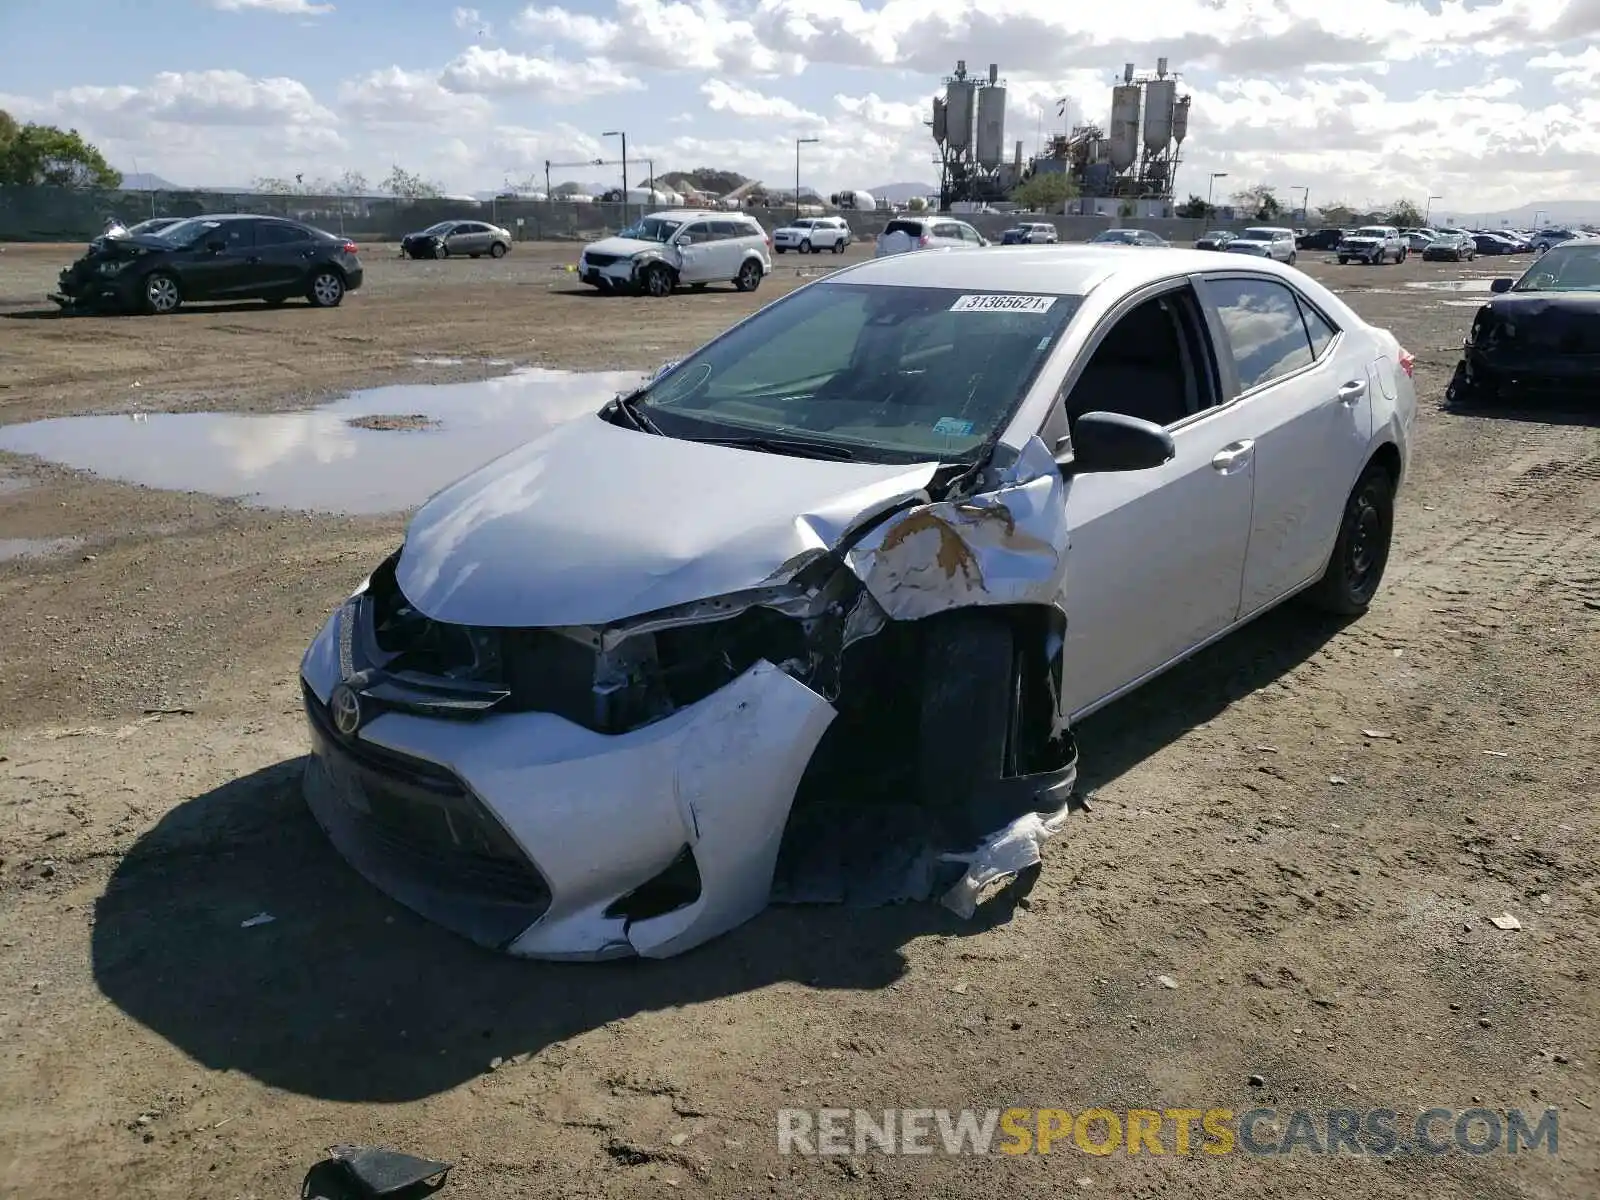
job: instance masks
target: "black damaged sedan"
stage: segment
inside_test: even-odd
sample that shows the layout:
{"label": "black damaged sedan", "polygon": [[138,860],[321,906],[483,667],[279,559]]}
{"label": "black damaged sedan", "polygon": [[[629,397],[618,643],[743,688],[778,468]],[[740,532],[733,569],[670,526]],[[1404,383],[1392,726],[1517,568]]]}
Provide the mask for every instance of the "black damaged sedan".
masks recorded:
{"label": "black damaged sedan", "polygon": [[1567,242],[1550,250],[1517,279],[1495,279],[1490,287],[1495,294],[1476,314],[1447,392],[1447,401],[1466,404],[1489,403],[1518,396],[1578,399],[1600,397],[1600,240]]}
{"label": "black damaged sedan", "polygon": [[60,274],[58,290],[49,297],[65,311],[132,311],[166,315],[188,302],[259,299],[275,305],[302,296],[315,307],[332,308],[362,284],[363,270],[355,242],[293,221],[243,214],[224,214],[186,219],[152,233],[103,236],[92,241],[86,254]]}

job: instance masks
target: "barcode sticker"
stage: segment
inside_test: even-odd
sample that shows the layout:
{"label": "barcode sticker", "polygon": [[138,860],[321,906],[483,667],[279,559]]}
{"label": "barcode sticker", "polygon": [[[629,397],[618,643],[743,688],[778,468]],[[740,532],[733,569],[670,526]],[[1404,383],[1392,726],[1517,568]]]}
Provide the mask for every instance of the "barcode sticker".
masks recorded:
{"label": "barcode sticker", "polygon": [[994,311],[1036,313],[1048,312],[1056,300],[1056,296],[985,294],[981,295],[964,295],[957,298],[949,310],[955,312],[973,312]]}

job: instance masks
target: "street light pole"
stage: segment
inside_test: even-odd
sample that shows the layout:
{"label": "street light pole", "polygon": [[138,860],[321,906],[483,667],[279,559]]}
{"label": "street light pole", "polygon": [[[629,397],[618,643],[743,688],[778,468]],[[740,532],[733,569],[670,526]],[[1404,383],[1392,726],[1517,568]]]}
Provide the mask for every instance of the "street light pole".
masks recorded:
{"label": "street light pole", "polygon": [[795,148],[795,220],[799,220],[800,214],[801,144],[814,144],[820,140],[816,137],[808,137],[806,138],[797,138]]}
{"label": "street light pole", "polygon": [[621,144],[622,196],[622,213],[624,226],[628,225],[628,186],[627,163],[627,136],[625,131],[607,131],[602,134],[603,137],[619,137]]}
{"label": "street light pole", "polygon": [[1309,214],[1308,201],[1309,193],[1309,189],[1307,185],[1293,185],[1290,190],[1299,190],[1303,193],[1301,205],[1299,209],[1300,216],[1302,220],[1309,220]]}
{"label": "street light pole", "polygon": [[1443,198],[1443,196],[1435,195],[1428,196],[1425,204],[1424,223],[1424,227],[1428,226],[1429,217],[1431,213],[1431,204],[1433,200]]}
{"label": "street light pole", "polygon": [[1220,178],[1224,178],[1228,177],[1228,172],[1215,172],[1210,175],[1208,186],[1207,201],[1208,217],[1210,211],[1213,207],[1212,201],[1215,181]]}

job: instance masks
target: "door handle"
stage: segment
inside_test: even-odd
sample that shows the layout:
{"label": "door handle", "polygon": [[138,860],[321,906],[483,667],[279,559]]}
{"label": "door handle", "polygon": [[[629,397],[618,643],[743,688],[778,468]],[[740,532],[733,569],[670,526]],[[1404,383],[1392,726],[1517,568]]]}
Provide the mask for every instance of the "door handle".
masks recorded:
{"label": "door handle", "polygon": [[1345,405],[1353,405],[1367,394],[1368,386],[1366,381],[1350,381],[1341,386],[1336,393],[1338,400]]}
{"label": "door handle", "polygon": [[1247,439],[1229,444],[1215,454],[1211,461],[1214,468],[1221,473],[1228,474],[1249,463],[1253,455],[1254,440]]}

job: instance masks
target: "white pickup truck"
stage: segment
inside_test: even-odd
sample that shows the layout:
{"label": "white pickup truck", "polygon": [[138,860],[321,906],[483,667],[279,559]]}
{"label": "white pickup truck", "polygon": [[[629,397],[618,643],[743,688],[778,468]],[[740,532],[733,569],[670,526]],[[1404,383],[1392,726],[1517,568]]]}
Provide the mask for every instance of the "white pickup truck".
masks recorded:
{"label": "white pickup truck", "polygon": [[1404,262],[1409,252],[1408,244],[1397,227],[1379,226],[1369,226],[1356,229],[1345,235],[1337,249],[1338,262],[1342,265],[1354,259],[1376,265],[1390,259],[1397,263]]}
{"label": "white pickup truck", "polygon": [[792,249],[800,253],[820,253],[827,249],[837,254],[842,253],[851,240],[851,231],[841,218],[799,218],[773,232],[773,249],[780,254]]}

